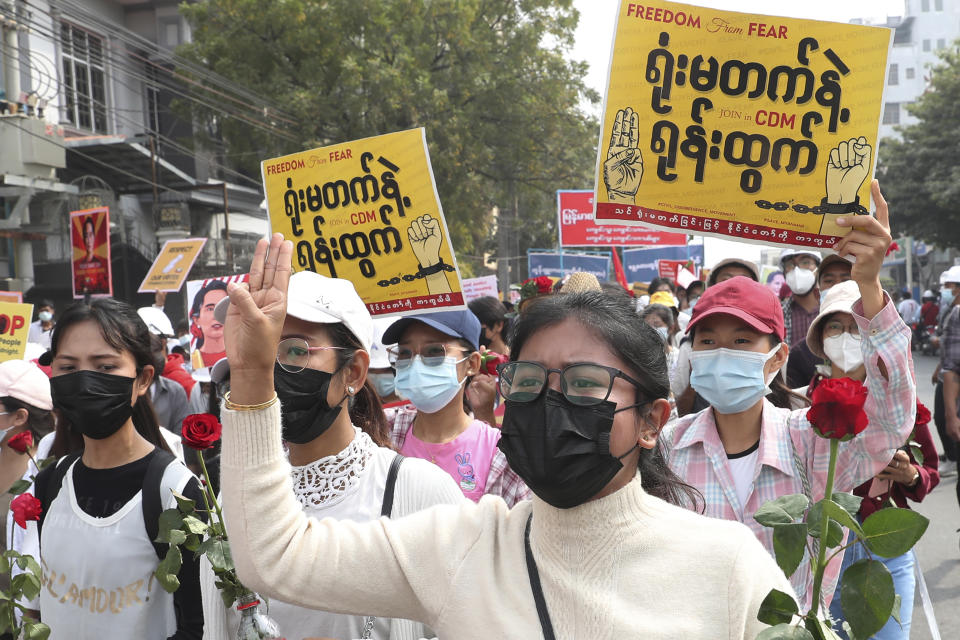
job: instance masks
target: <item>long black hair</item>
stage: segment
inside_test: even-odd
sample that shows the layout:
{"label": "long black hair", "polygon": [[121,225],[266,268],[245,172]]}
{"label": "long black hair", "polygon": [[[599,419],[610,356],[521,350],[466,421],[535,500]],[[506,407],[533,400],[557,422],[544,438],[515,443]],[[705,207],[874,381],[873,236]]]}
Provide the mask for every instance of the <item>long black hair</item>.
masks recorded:
{"label": "long black hair", "polygon": [[[670,391],[666,361],[662,341],[656,331],[640,318],[628,298],[621,296],[612,296],[599,292],[580,293],[545,297],[520,317],[514,329],[510,359],[516,359],[526,341],[534,334],[569,319],[575,319],[582,327],[606,343],[611,351],[630,367],[628,373],[643,385],[637,389],[636,402],[643,404],[636,408],[639,420],[649,420],[650,404],[657,399],[668,399]],[[641,448],[638,465],[643,489],[650,494],[675,505],[689,505],[702,511],[703,497],[695,488],[682,481],[667,465],[660,446],[649,449]]]}
{"label": "long black hair", "polygon": [[[205,286],[200,289],[195,296],[190,311],[190,317],[193,322],[197,317],[198,319],[206,294],[212,291],[219,290],[226,292],[227,288],[226,282],[219,280],[212,280]],[[201,330],[196,335],[196,342],[195,347],[198,351],[204,342],[204,337]]]}
{"label": "long black hair", "polygon": [[[155,365],[153,352],[151,348],[151,335],[146,325],[133,307],[126,303],[112,298],[98,298],[89,303],[76,303],[67,308],[61,316],[53,331],[49,356],[50,360],[57,355],[62,337],[70,326],[92,320],[98,326],[105,341],[113,348],[120,352],[129,352],[135,359],[137,376],[141,374],[146,365]],[[169,451],[169,447],[162,435],[149,393],[138,396],[133,408],[133,423],[139,434],[157,447]],[[52,455],[60,456],[82,451],[84,447],[84,441],[79,431],[71,426],[66,417],[58,412],[56,435],[51,450]],[[159,376],[161,372],[155,370],[154,375]]]}
{"label": "long black hair", "polygon": [[[350,400],[349,409],[351,421],[368,435],[376,445],[391,449],[391,430],[378,395],[368,379],[364,384]],[[332,346],[342,347],[336,351],[336,371],[340,371],[354,359],[356,352],[364,349],[357,337],[342,323],[323,324]]]}

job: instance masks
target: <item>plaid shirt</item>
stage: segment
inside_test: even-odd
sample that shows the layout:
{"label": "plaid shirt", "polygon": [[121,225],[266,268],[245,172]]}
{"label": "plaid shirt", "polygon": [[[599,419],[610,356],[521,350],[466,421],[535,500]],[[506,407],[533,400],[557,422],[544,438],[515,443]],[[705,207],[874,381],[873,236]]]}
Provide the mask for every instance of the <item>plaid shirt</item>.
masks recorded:
{"label": "plaid shirt", "polygon": [[786,341],[791,348],[800,341],[805,340],[810,326],[819,313],[819,305],[812,311],[806,311],[801,305],[797,304],[792,295],[782,301],[781,305],[784,316],[784,322]]}
{"label": "plaid shirt", "polygon": [[[814,502],[824,497],[829,460],[829,440],[819,437],[811,430],[806,409],[792,411],[778,408],[764,399],[757,465],[753,483],[744,505],[739,502],[725,451],[718,434],[712,409],[684,417],[666,428],[660,438],[669,467],[688,483],[700,490],[705,499],[705,516],[741,521],[750,527],[773,556],[773,529],[761,526],[752,516],[766,502],[784,495],[804,493],[794,456],[804,465]],[[900,318],[894,305],[888,300],[884,308],[871,322],[862,317],[862,304],[859,300],[854,307],[854,316],[863,337],[861,346],[866,364],[868,396],[865,407],[869,428],[853,439],[840,444],[834,491],[849,492],[881,471],[891,460],[897,448],[906,441],[914,425],[916,407],[915,380],[910,350],[910,331]],[[806,556],[790,582],[808,608],[812,590],[809,560]],[[825,573],[823,593],[828,604],[833,594],[843,555],[839,553]],[[878,359],[884,362],[890,379],[885,380],[877,365]]]}
{"label": "plaid shirt", "polygon": [[951,371],[960,373],[960,307],[954,305],[947,313],[938,330],[938,335],[940,336],[941,366],[942,371]]}
{"label": "plaid shirt", "polygon": [[[497,448],[494,454],[487,477],[484,493],[499,496],[506,502],[507,506],[512,508],[516,503],[531,498],[531,492],[522,479],[510,468],[502,451]],[[399,407],[392,417],[392,443],[397,450],[401,451],[417,414],[416,408],[412,404]],[[387,419],[391,419],[390,413]]]}

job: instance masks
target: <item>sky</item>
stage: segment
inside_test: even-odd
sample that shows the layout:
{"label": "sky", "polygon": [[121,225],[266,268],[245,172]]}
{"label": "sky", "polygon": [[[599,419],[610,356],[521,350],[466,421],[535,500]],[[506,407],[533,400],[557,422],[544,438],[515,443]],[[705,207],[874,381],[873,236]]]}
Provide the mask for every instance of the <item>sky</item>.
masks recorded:
{"label": "sky", "polygon": [[[699,0],[688,4],[740,12],[846,22],[854,18],[861,18],[882,22],[888,16],[901,16],[904,12],[904,0]],[[611,49],[615,16],[620,0],[573,0],[574,5],[581,14],[573,47],[569,54],[570,59],[585,61],[590,65],[585,83],[602,95],[605,89]],[[748,257],[759,262],[761,246],[712,238],[707,238],[705,244],[705,262],[707,266],[732,255]],[[599,104],[593,112],[599,116],[601,109]]]}

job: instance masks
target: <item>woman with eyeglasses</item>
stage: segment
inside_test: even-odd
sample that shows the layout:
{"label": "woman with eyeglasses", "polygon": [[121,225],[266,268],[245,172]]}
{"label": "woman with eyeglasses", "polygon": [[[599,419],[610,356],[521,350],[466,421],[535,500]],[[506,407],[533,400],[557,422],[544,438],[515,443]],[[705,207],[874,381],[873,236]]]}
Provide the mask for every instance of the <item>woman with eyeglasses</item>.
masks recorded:
{"label": "woman with eyeglasses", "polygon": [[485,494],[498,495],[506,501],[508,507],[531,496],[528,487],[510,468],[504,455],[497,447],[501,434],[500,430],[468,414],[464,408],[464,395],[468,380],[480,372],[481,356],[478,350],[482,324],[472,312],[464,310],[410,316],[399,319],[384,332],[383,343],[396,345],[388,349],[395,361],[397,392],[411,402],[396,412],[393,422],[393,443],[402,454],[428,460],[443,469],[452,477],[466,497],[477,502]]}
{"label": "woman with eyeglasses", "polygon": [[[311,272],[301,272],[291,277],[285,318],[279,340],[259,341],[258,349],[277,343],[271,375],[281,408],[282,432],[290,465],[285,464],[299,511],[305,518],[335,518],[352,523],[378,519],[383,512],[397,518],[437,504],[457,504],[464,498],[443,471],[423,461],[403,458],[390,448],[388,426],[377,393],[366,379],[374,333],[373,321],[350,281],[330,278]],[[270,602],[270,613],[286,637],[300,639],[313,637],[416,640],[428,634],[420,622],[362,615],[344,615],[305,608],[302,593],[293,599],[281,596]],[[206,572],[204,594],[208,628],[205,639],[230,640],[240,618],[233,608],[227,614],[213,585],[213,573]],[[234,359],[228,357],[231,389],[235,389],[242,376]],[[361,572],[375,584],[380,567],[369,565]],[[304,568],[314,563],[312,559],[302,558]],[[218,370],[218,380],[226,374]]]}
{"label": "woman with eyeglasses", "polygon": [[276,233],[270,244],[259,242],[251,268],[249,291],[232,286],[226,323],[228,356],[233,364],[232,389],[224,407],[224,496],[227,525],[240,578],[258,591],[302,606],[422,620],[442,638],[631,638],[705,640],[754,638],[763,626],[757,619],[758,607],[771,588],[789,590],[786,578],[748,529],[739,524],[706,518],[678,506],[695,496],[669,471],[654,446],[669,412],[666,366],[658,335],[641,320],[628,301],[595,292],[546,297],[520,318],[511,346],[512,361],[500,371],[500,388],[507,405],[500,448],[536,496],[511,508],[496,496],[428,509],[403,518],[360,523],[306,517],[289,487],[289,466],[281,446],[281,413],[272,384],[272,355],[261,347],[277,341],[283,332],[292,245]]}
{"label": "woman with eyeglasses", "polygon": [[[806,494],[812,503],[823,498],[829,468],[829,440],[816,436],[807,418],[807,409],[780,408],[766,398],[789,354],[783,308],[769,288],[747,277],[736,277],[708,288],[697,304],[688,329],[692,342],[690,384],[711,406],[672,424],[660,439],[669,465],[677,475],[700,490],[706,498],[705,515],[747,523],[772,556],[774,552],[773,530],[758,523],[753,514],[768,501],[790,494]],[[854,347],[862,354],[869,397],[865,409],[871,427],[853,439],[840,444],[834,491],[849,491],[886,467],[898,447],[904,443],[914,424],[916,398],[910,349],[910,332],[880,284],[879,273],[890,241],[888,209],[875,180],[871,189],[878,216],[857,216],[837,220],[851,231],[833,247],[839,255],[855,255],[851,286],[857,290],[851,304],[851,318],[864,338]],[[795,594],[809,608],[814,584],[806,556],[792,577]],[[828,566],[824,581],[824,605],[829,605],[840,563],[839,558]]]}
{"label": "woman with eyeglasses", "polygon": [[[907,499],[920,503],[940,481],[937,451],[928,427],[929,412],[919,410],[910,440],[920,446],[923,462],[917,461],[906,439],[881,471],[854,489],[853,493],[862,499],[857,519],[861,522],[875,512],[892,505],[909,509]],[[853,306],[859,296],[855,282],[848,281],[832,286],[823,300],[820,313],[812,323],[807,336],[807,344],[814,355],[826,359],[827,365],[821,365],[806,391],[808,397],[824,379],[845,377],[864,382],[867,373],[861,348],[863,337],[853,315]],[[910,637],[915,585],[914,575],[916,558],[913,550],[893,558],[875,557],[887,567],[893,577],[895,592],[901,596],[899,623],[891,619],[873,638],[880,640],[904,640]],[[844,551],[840,577],[851,564],[870,556],[860,542]],[[847,637],[841,628],[844,618],[839,583],[830,606],[830,612],[838,634]]]}

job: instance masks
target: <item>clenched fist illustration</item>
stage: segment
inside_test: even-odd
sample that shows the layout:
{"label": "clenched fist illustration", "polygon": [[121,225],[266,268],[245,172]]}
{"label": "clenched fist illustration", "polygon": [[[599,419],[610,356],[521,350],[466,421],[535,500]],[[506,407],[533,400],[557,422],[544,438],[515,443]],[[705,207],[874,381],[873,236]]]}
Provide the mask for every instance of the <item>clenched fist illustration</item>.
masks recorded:
{"label": "clenched fist illustration", "polygon": [[864,136],[839,142],[837,147],[831,150],[827,165],[826,178],[826,184],[827,204],[851,204],[857,202],[857,193],[870,172],[872,159],[872,149]]}
{"label": "clenched fist illustration", "polygon": [[409,243],[420,265],[425,268],[436,265],[440,260],[440,249],[442,242],[442,236],[439,221],[427,213],[413,220],[407,230]]}
{"label": "clenched fist illustration", "polygon": [[643,163],[639,145],[639,116],[631,107],[617,111],[608,148],[608,154],[603,166],[603,177],[609,200],[616,203],[635,204],[635,197],[641,183],[643,172]]}

